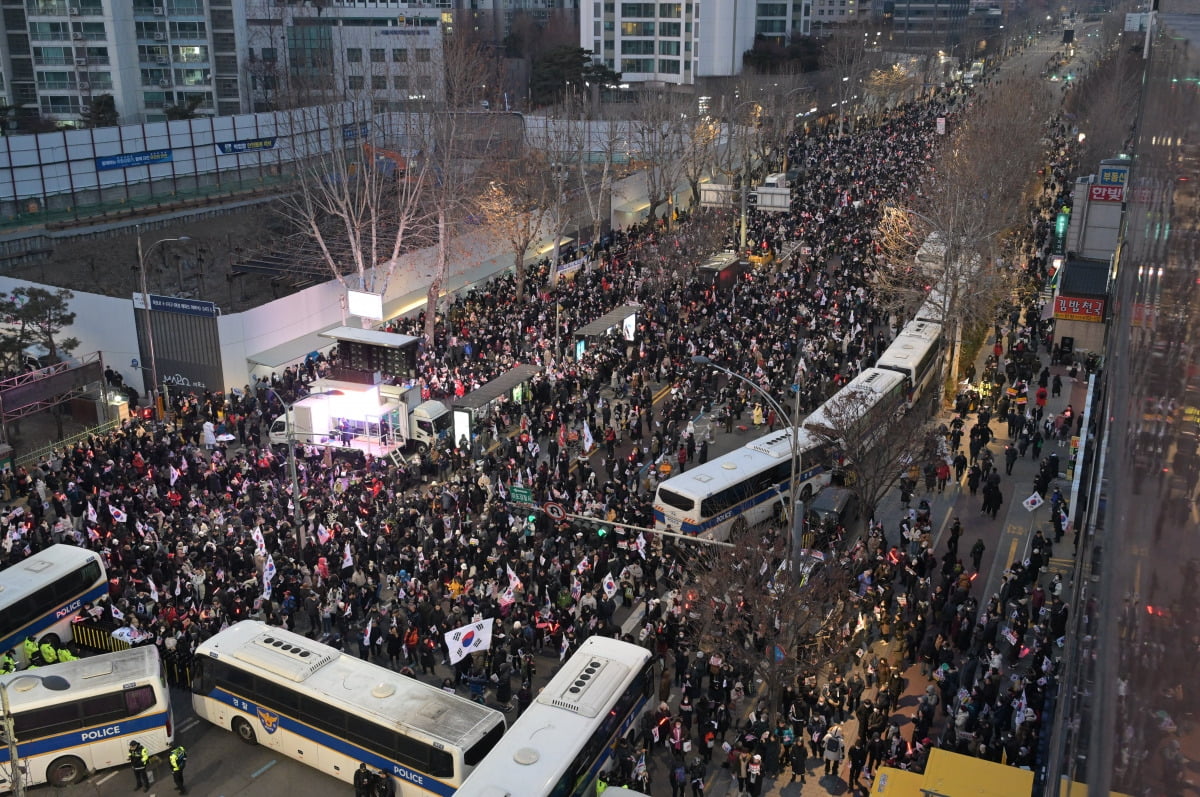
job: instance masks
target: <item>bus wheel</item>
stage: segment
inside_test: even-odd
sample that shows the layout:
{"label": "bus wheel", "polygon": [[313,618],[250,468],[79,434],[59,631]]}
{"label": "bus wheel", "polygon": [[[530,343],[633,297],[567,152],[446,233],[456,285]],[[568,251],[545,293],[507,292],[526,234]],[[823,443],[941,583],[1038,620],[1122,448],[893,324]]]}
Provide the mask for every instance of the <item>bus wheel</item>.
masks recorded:
{"label": "bus wheel", "polygon": [[802,488],[801,495],[801,500],[807,503],[811,498],[813,493],[811,484],[807,484]]}
{"label": "bus wheel", "polygon": [[47,781],[54,787],[59,788],[74,784],[82,780],[87,774],[86,766],[82,760],[74,756],[65,756],[53,761],[47,769],[46,776]]}
{"label": "bus wheel", "polygon": [[232,729],[241,741],[247,744],[252,745],[257,744],[256,734],[251,724],[241,717],[236,717],[232,723]]}
{"label": "bus wheel", "polygon": [[742,538],[748,527],[747,521],[743,516],[735,520],[732,525],[730,531],[730,541],[735,542]]}

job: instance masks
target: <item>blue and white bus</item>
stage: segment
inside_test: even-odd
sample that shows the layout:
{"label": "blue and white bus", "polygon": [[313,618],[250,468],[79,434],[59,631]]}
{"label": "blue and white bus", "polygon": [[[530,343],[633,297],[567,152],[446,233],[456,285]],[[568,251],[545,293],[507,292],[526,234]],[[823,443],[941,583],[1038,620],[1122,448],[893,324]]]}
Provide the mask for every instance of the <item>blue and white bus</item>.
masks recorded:
{"label": "blue and white bus", "polygon": [[609,768],[618,742],[633,729],[656,691],[650,652],[645,648],[610,638],[590,637],[571,656],[457,792],[458,797],[595,797],[597,778]]}
{"label": "blue and white bus", "polygon": [[503,713],[291,632],[256,621],[241,621],[205,641],[198,647],[192,669],[192,706],[199,717],[235,733],[246,744],[260,744],[349,783],[360,763],[390,773],[400,795],[434,794],[449,797],[505,733]]}
{"label": "blue and white bus", "polygon": [[[789,497],[791,473],[791,431],[785,429],[767,435],[744,446],[668,479],[658,486],[653,507],[656,529],[699,535],[721,541],[736,539],[749,528],[771,519],[782,518]],[[799,460],[797,478],[799,498],[806,501],[830,482],[830,460],[832,445],[801,428],[797,441]]]}
{"label": "blue and white bus", "polygon": [[910,391],[908,401],[910,408],[920,401],[927,393],[939,374],[945,341],[942,325],[934,322],[915,320],[906,325],[879,358],[876,364],[877,368],[895,371],[907,377]]}
{"label": "blue and white bus", "polygon": [[[48,783],[58,788],[78,782],[89,772],[128,764],[130,741],[138,741],[153,755],[169,750],[174,738],[174,724],[167,687],[156,647],[144,646],[0,676],[13,720],[23,784],[29,786]],[[13,790],[13,776],[8,745],[0,745],[0,790]]]}
{"label": "blue and white bus", "polygon": [[33,636],[38,643],[49,640],[56,648],[71,638],[70,625],[85,603],[93,602],[106,594],[108,589],[105,568],[98,553],[72,545],[56,544],[0,571],[0,654],[12,648],[21,666],[27,665],[22,644],[28,636]]}

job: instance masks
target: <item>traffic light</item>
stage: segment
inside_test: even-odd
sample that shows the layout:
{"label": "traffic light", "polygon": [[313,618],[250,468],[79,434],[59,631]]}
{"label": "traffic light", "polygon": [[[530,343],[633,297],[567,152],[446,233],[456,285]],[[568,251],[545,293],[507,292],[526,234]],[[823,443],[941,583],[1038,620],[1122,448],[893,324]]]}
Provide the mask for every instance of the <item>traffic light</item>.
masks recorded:
{"label": "traffic light", "polygon": [[535,524],[537,520],[537,515],[534,513],[530,513],[527,517],[527,522],[530,524]]}
{"label": "traffic light", "polygon": [[596,530],[597,537],[602,539],[606,537],[609,533],[609,529],[605,526],[598,526]]}

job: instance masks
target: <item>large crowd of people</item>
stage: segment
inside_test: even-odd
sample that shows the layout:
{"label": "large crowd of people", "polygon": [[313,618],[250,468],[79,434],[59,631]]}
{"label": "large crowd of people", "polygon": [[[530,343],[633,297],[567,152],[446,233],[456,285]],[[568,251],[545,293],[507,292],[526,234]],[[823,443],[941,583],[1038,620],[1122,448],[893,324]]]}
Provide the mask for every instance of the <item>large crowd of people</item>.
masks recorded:
{"label": "large crowd of people", "polygon": [[[799,382],[801,407],[811,410],[878,356],[896,326],[871,291],[878,260],[871,236],[882,202],[908,197],[934,139],[936,119],[955,111],[951,97],[942,96],[903,106],[852,135],[825,128],[790,139],[788,158],[805,171],[789,214],[752,213],[749,237],[757,252],[796,252],[793,257],[743,275],[729,291],[696,281],[690,268],[706,254],[700,222],[649,226],[613,235],[585,272],[551,287],[547,268],[533,269],[531,299],[516,303],[511,273],[451,299],[418,359],[422,392],[433,399],[464,394],[520,363],[544,364],[526,402],[501,405],[479,441],[447,441],[423,457],[346,461],[301,445],[300,495],[292,495],[286,456],[262,442],[280,401],[301,397],[326,365],[318,358],[226,395],[178,396],[170,424],[138,419],[5,476],[9,496],[2,556],[5,567],[57,541],[100,551],[111,576],[109,598],[95,609],[103,621],[132,629],[158,646],[178,684],[198,643],[231,622],[258,616],[418,677],[466,690],[484,683],[501,705],[528,706],[536,670],[564,657],[591,634],[620,635],[617,604],[644,600],[649,608],[637,641],[653,647],[668,682],[658,711],[622,750],[612,779],[649,787],[652,776],[679,794],[722,764],[751,795],[790,767],[793,778],[836,773],[847,759],[851,784],[883,764],[920,768],[933,740],[937,710],[948,714],[937,745],[1019,765],[1032,763],[1043,701],[1053,679],[1052,646],[1066,622],[1061,596],[1039,594],[1038,575],[1051,543],[1006,576],[1003,593],[979,604],[956,544],[948,564],[938,560],[916,513],[890,531],[873,522],[854,562],[868,623],[855,645],[889,635],[902,644],[838,673],[805,673],[770,707],[743,691],[751,676],[689,649],[685,623],[658,603],[672,575],[687,565],[674,549],[635,533],[606,536],[514,510],[505,499],[517,484],[582,515],[647,526],[660,463],[705,462],[710,438],[692,420],[697,412],[776,425],[744,385],[721,382],[691,359],[701,354],[766,386]],[[636,341],[614,336],[589,347],[581,359],[562,356],[569,333],[618,305],[640,303]],[[492,649],[449,667],[442,634],[475,618],[496,618]],[[932,680],[908,735],[895,719],[904,665],[920,662]],[[597,442],[594,456],[577,456],[570,443],[585,430]],[[421,315],[392,322],[391,329],[420,335],[426,319]],[[1030,233],[1033,252],[1048,232],[1039,214]],[[1045,272],[1035,256],[1024,265],[1032,282]],[[267,595],[262,577],[269,557],[277,571]],[[601,585],[610,572],[620,581],[616,596]],[[1065,163],[1053,173],[1061,190]]]}

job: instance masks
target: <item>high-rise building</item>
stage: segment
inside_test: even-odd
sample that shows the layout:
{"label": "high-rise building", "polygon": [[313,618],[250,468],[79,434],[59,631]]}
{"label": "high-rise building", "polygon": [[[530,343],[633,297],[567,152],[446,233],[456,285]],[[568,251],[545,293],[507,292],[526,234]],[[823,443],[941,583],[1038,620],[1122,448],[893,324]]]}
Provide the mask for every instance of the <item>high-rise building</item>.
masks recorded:
{"label": "high-rise building", "polygon": [[110,94],[121,120],[133,122],[162,117],[165,106],[194,107],[196,114],[231,112],[241,107],[234,25],[233,0],[4,0],[0,3],[6,44],[0,64],[6,97],[18,117],[41,117],[67,122],[76,120],[96,95]]}
{"label": "high-rise building", "polygon": [[433,76],[449,11],[451,2],[413,5],[393,0],[47,0],[0,0],[5,46],[0,53],[0,93],[19,119],[37,117],[64,124],[79,123],[81,112],[99,95],[111,95],[120,124],[163,120],[169,107],[187,108],[200,115],[230,115],[308,101],[346,100],[363,91],[386,106],[401,106],[412,99],[439,98],[442,83]]}
{"label": "high-rise building", "polygon": [[710,0],[704,2],[621,2],[617,0],[602,0],[582,5],[580,46],[592,52],[595,59],[620,72],[625,82],[636,83],[691,85],[699,78],[737,75],[741,72],[743,54],[752,48],[757,35],[784,40],[794,32],[809,34],[810,12],[809,0],[782,0],[778,2],[750,2],[746,0]]}

